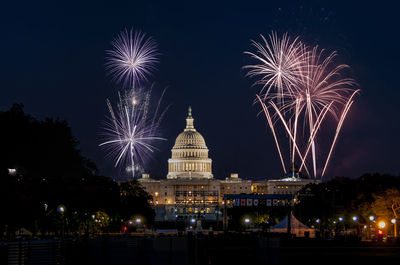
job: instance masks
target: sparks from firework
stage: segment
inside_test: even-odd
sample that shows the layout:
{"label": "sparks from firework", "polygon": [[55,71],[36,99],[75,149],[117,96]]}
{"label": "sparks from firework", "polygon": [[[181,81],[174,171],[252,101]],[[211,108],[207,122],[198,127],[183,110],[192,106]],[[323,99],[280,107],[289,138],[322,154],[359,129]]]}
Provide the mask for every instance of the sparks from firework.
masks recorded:
{"label": "sparks from firework", "polygon": [[[314,177],[317,177],[317,162],[315,142],[316,136],[329,112],[338,122],[331,146],[323,167],[321,178],[324,175],[337,139],[348,112],[353,103],[353,96],[360,91],[353,88],[357,85],[353,79],[342,77],[342,72],[349,66],[341,64],[337,65],[332,61],[337,55],[336,51],[325,57],[324,51],[316,47],[309,49],[295,38],[291,44],[286,33],[281,40],[273,33],[270,37],[270,43],[263,37],[264,44],[252,42],[263,58],[257,57],[254,53],[244,52],[258,60],[259,64],[246,66],[245,69],[251,69],[247,76],[262,76],[260,81],[256,81],[256,84],[262,84],[261,95],[257,95],[257,100],[261,105],[269,126],[272,132],[284,172],[286,173],[286,167],[277,134],[277,122],[280,122],[289,138],[290,159],[293,167],[297,153],[301,163],[300,170],[304,167],[308,175],[310,175],[306,162],[311,148],[311,161]],[[306,141],[306,146],[302,150],[298,135],[299,127],[302,127],[303,135],[302,139]],[[281,71],[280,63],[291,61],[290,71]],[[285,74],[284,81],[278,81],[283,72]],[[268,90],[263,92],[267,84]],[[280,49],[270,47],[285,47]],[[290,55],[285,57],[285,51]],[[298,123],[302,117],[303,123]],[[291,58],[287,60],[281,58]],[[307,131],[307,135],[303,134]]]}
{"label": "sparks from firework", "polygon": [[[299,105],[300,113],[304,109],[304,122],[308,123],[309,143],[311,147],[311,153],[314,177],[317,175],[317,164],[315,140],[315,136],[320,126],[316,122],[321,116],[321,123],[326,116],[322,114],[324,109],[331,114],[336,120],[340,116],[345,113],[346,105],[353,97],[356,84],[354,80],[350,78],[343,78],[342,73],[348,66],[344,64],[334,65],[334,58],[338,55],[335,51],[325,57],[324,50],[319,50],[317,45],[310,51],[305,62],[305,66],[302,67],[301,82],[297,85],[300,87],[296,91],[296,101],[299,100]],[[329,155],[326,161],[329,162]],[[301,164],[304,165],[304,159]]]}
{"label": "sparks from firework", "polygon": [[262,77],[253,84],[256,85],[262,85],[261,93],[263,93],[264,100],[269,96],[271,96],[270,92],[272,88],[276,88],[277,92],[274,94],[279,101],[283,101],[284,93],[292,93],[295,85],[297,84],[303,62],[307,57],[307,53],[302,53],[302,44],[297,36],[292,41],[288,34],[284,34],[282,39],[278,38],[276,31],[269,35],[269,42],[262,34],[261,37],[264,42],[260,43],[252,40],[252,45],[256,48],[257,52],[255,53],[246,51],[245,54],[247,54],[259,62],[259,64],[247,65],[242,68],[250,70],[245,74],[249,77],[255,77],[260,76]]}
{"label": "sparks from firework", "polygon": [[135,176],[135,168],[144,167],[146,163],[146,159],[156,150],[155,141],[166,140],[158,135],[158,131],[160,124],[167,109],[161,110],[161,103],[165,90],[155,106],[151,105],[151,90],[144,92],[135,92],[131,89],[130,92],[126,92],[122,95],[118,92],[119,100],[115,109],[113,107],[109,99],[107,103],[109,109],[110,115],[105,123],[104,130],[105,141],[99,145],[105,148],[109,155],[115,158],[115,168],[119,165],[126,165],[129,167],[133,177]]}
{"label": "sparks from firework", "polygon": [[124,87],[129,89],[138,87],[142,82],[148,80],[148,76],[155,70],[155,66],[158,62],[157,56],[159,55],[157,45],[154,39],[146,36],[146,34],[139,31],[133,31],[133,28],[130,31],[126,30],[120,32],[112,42],[112,49],[107,51],[106,62],[105,64],[107,72],[117,84],[120,84]]}

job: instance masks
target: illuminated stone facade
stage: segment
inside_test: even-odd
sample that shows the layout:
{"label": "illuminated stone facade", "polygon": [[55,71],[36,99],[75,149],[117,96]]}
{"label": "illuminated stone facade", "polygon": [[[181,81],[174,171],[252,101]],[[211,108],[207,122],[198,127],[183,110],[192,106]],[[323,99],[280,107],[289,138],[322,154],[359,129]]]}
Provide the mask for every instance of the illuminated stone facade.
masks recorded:
{"label": "illuminated stone facade", "polygon": [[179,179],[183,180],[192,179],[213,179],[212,170],[212,160],[208,156],[208,149],[203,137],[194,127],[194,120],[191,113],[191,109],[189,106],[189,112],[186,121],[186,127],[183,132],[179,134],[172,149],[172,157],[168,161],[168,172],[167,179]]}
{"label": "illuminated stone facade", "polygon": [[308,179],[304,179],[299,177],[298,173],[293,173],[291,172],[281,179],[278,179],[268,180],[267,191],[268,194],[290,194],[295,195],[300,189],[308,184],[313,183],[320,183],[320,181],[318,180]]}
{"label": "illuminated stone facade", "polygon": [[[151,179],[148,174],[143,174],[139,181],[144,188],[153,198],[151,202],[156,212],[156,221],[171,221],[182,220],[188,222],[194,220],[217,221],[222,219],[223,196],[226,194],[266,194],[270,193],[275,194],[282,194],[281,191],[291,192],[286,194],[294,194],[303,186],[310,182],[310,180],[296,182],[297,184],[293,186],[283,179],[281,180],[273,180],[253,181],[240,179],[238,174],[232,174],[224,180],[214,179],[212,172],[212,161],[208,156],[209,151],[202,135],[194,128],[194,120],[189,106],[189,112],[186,121],[186,127],[183,132],[179,134],[171,151],[172,153],[171,157],[168,161],[168,173],[166,179],[159,180]],[[292,187],[289,189],[279,187]]]}

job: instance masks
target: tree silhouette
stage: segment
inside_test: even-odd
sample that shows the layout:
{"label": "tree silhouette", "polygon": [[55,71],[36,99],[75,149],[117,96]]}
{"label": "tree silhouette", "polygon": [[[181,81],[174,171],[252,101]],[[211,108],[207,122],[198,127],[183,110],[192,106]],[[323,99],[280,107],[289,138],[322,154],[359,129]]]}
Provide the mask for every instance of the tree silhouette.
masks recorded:
{"label": "tree silhouette", "polygon": [[[0,133],[0,209],[1,213],[0,222],[0,232],[8,231],[11,235],[17,228],[24,227],[34,232],[39,231],[51,231],[56,232],[60,227],[60,215],[56,212],[59,205],[65,205],[67,210],[63,214],[63,225],[68,220],[70,230],[80,228],[80,222],[86,224],[91,216],[97,212],[103,212],[108,215],[115,231],[120,229],[119,216],[126,216],[141,212],[152,222],[153,214],[148,202],[148,195],[135,183],[129,192],[127,197],[121,197],[121,193],[120,186],[110,178],[97,175],[97,169],[95,165],[81,155],[78,146],[79,142],[73,136],[67,121],[49,118],[39,121],[29,115],[24,113],[22,104],[14,104],[9,111],[0,112],[0,122],[2,126]],[[122,184],[123,189],[131,184]]]}

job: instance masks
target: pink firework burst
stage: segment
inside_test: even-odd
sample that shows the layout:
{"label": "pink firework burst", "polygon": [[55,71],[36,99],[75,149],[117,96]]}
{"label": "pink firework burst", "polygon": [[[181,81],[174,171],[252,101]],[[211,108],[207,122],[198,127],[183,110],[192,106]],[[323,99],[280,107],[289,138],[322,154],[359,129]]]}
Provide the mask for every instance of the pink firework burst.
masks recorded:
{"label": "pink firework burst", "polygon": [[[273,32],[267,41],[262,35],[263,43],[251,42],[257,49],[257,53],[244,52],[259,62],[256,64],[243,67],[249,70],[247,76],[260,78],[255,83],[263,86],[255,101],[260,103],[274,138],[284,172],[286,173],[285,157],[279,135],[289,137],[290,164],[293,168],[296,161],[300,164],[299,170],[304,168],[308,175],[322,178],[325,173],[344,121],[354,101],[354,96],[360,91],[356,88],[357,84],[354,79],[346,77],[345,71],[350,66],[335,63],[336,52],[328,53],[316,46],[311,48],[301,43],[298,38],[290,39],[286,33],[280,38]],[[337,122],[336,129],[332,134],[331,144],[328,150],[321,150],[317,156],[317,136],[324,123],[328,119],[329,113]],[[312,166],[312,173],[308,170],[307,165]],[[283,134],[279,134],[279,128],[283,130]]]}

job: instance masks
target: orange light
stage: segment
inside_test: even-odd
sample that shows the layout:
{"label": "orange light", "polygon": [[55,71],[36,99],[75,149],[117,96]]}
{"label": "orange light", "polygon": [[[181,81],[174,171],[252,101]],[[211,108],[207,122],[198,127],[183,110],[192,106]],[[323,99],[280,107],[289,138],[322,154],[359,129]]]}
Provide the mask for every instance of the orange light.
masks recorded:
{"label": "orange light", "polygon": [[378,232],[379,235],[382,235],[383,233],[382,229],[381,231],[380,229]]}

